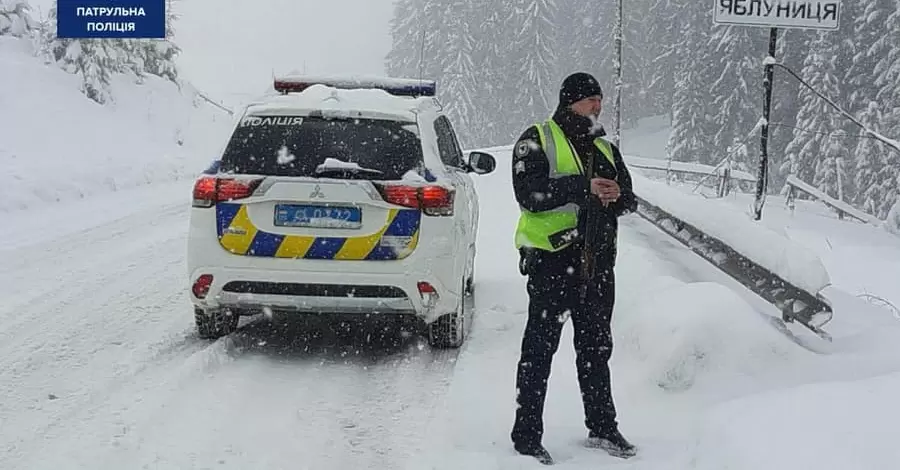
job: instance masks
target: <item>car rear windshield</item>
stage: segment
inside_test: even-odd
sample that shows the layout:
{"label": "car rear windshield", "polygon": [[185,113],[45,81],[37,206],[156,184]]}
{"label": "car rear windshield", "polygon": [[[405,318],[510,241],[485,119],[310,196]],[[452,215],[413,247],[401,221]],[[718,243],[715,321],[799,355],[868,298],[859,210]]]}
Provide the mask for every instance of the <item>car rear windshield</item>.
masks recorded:
{"label": "car rear windshield", "polygon": [[421,146],[415,124],[388,120],[353,118],[332,118],[297,116],[251,116],[243,119],[233,134],[222,157],[220,171],[239,174],[254,174],[272,176],[318,177],[383,180],[401,179],[406,173],[419,167],[423,159]]}

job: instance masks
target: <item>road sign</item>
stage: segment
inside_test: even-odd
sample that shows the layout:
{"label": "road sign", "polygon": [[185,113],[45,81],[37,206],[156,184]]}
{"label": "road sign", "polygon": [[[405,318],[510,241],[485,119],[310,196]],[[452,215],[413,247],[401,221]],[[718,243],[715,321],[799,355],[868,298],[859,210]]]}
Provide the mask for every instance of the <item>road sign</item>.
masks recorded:
{"label": "road sign", "polygon": [[768,132],[771,107],[773,74],[777,44],[777,32],[779,28],[794,29],[827,30],[834,31],[839,29],[841,12],[841,0],[714,0],[714,24],[725,26],[733,25],[766,28],[770,30],[768,55],[763,61],[765,68],[764,83],[764,100],[757,187],[754,205],[754,220],[760,220],[768,188]]}
{"label": "road sign", "polygon": [[166,0],[57,0],[57,37],[62,38],[166,38]]}
{"label": "road sign", "polygon": [[714,10],[714,24],[786,28],[829,30],[837,30],[840,24],[841,0],[713,0],[715,5]]}

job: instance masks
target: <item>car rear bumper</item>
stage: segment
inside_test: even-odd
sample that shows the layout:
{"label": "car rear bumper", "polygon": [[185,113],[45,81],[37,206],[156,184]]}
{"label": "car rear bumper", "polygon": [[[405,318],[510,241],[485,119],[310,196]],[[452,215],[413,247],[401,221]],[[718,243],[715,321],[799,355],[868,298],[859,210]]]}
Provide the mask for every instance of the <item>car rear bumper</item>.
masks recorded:
{"label": "car rear bumper", "polygon": [[262,305],[279,310],[287,310],[299,312],[337,313],[382,313],[415,314],[417,310],[409,295],[401,289],[389,286],[344,285],[338,286],[316,283],[231,281],[224,285],[217,299],[220,305],[239,308],[255,307]]}
{"label": "car rear bumper", "polygon": [[[191,291],[192,302],[198,307],[204,309],[230,308],[253,314],[268,309],[278,312],[305,313],[379,315],[413,315],[430,324],[441,315],[454,311],[459,302],[459,289],[451,290],[435,278],[422,279],[402,274],[363,274],[324,272],[267,270],[240,268],[197,268],[191,275],[192,284],[204,273],[214,277],[204,298],[199,298]],[[433,286],[438,296],[420,294],[418,282],[426,282]]]}

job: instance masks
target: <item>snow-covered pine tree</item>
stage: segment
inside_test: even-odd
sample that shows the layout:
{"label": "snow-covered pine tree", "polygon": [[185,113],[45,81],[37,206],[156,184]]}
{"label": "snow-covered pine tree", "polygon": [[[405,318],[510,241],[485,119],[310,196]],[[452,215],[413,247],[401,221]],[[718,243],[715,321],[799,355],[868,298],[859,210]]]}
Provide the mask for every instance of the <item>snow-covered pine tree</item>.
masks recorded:
{"label": "snow-covered pine tree", "polygon": [[[774,72],[772,106],[770,114],[769,141],[768,153],[770,157],[770,188],[781,188],[791,172],[791,161],[787,156],[787,149],[794,136],[794,130],[797,126],[798,111],[801,107],[800,96],[802,84],[777,67]],[[781,29],[778,33],[778,44],[775,59],[798,73],[802,70],[804,60],[808,53],[810,41],[813,37],[809,31],[796,29]]]}
{"label": "snow-covered pine tree", "polygon": [[[798,114],[797,127],[794,131],[794,139],[788,147],[787,155],[791,162],[791,173],[804,181],[814,185],[831,196],[836,198],[843,189],[838,189],[837,179],[838,159],[845,158],[848,153],[844,139],[832,135],[843,126],[842,117],[825,102],[805,87],[800,93],[802,106]],[[826,96],[835,97],[840,96],[840,81],[838,77],[837,58],[837,47],[826,32],[818,32],[810,47],[801,75],[811,86]],[[843,183],[852,182],[852,178],[843,178]]]}
{"label": "snow-covered pine tree", "polygon": [[852,41],[846,41],[842,42],[842,47],[852,47],[852,56],[845,77],[846,88],[849,92],[848,110],[855,115],[869,112],[869,104],[877,94],[878,90],[872,79],[875,74],[875,68],[880,58],[888,56],[890,52],[890,35],[884,34],[886,21],[891,11],[897,9],[894,0],[860,0],[843,6],[851,21]]}
{"label": "snow-covered pine tree", "polygon": [[[865,98],[861,98],[860,89],[850,85],[850,71],[855,67],[857,52],[868,48],[865,42],[856,37],[854,33],[859,18],[865,14],[866,2],[848,2],[842,6],[839,30],[846,33],[826,34],[827,40],[835,52],[835,75],[838,80],[838,94],[831,97],[853,115],[859,115],[865,108]],[[857,166],[853,150],[859,143],[858,135],[860,130],[856,125],[833,110],[836,126],[828,143],[830,147],[836,147],[835,152],[845,152],[841,155],[826,155],[826,162],[821,165],[826,169],[819,172],[820,187],[831,186],[837,198],[844,201],[851,201],[857,199],[858,189],[854,175],[854,171]]]}
{"label": "snow-covered pine tree", "polygon": [[[855,165],[852,169],[852,174],[857,191],[856,197],[850,202],[856,207],[866,212],[883,218],[891,205],[891,192],[896,190],[897,158],[891,159],[891,150],[874,138],[861,137],[854,153]],[[878,129],[883,122],[880,104],[872,100],[865,111],[858,116],[861,123],[871,129]]]}
{"label": "snow-covered pine tree", "polygon": [[473,0],[469,23],[479,25],[469,31],[474,40],[473,63],[477,68],[478,80],[474,95],[478,107],[483,115],[483,121],[477,132],[479,146],[511,144],[530,122],[514,122],[508,118],[508,111],[515,108],[521,100],[519,93],[513,88],[512,73],[508,46],[514,33],[505,22],[508,18],[511,7],[507,0]]}
{"label": "snow-covered pine tree", "polygon": [[[705,72],[715,78],[709,90],[710,102],[715,112],[718,123],[716,131],[711,137],[721,150],[718,155],[711,155],[705,163],[715,165],[726,156],[725,152],[735,152],[741,145],[745,145],[753,136],[759,136],[758,132],[752,132],[762,116],[762,85],[763,67],[760,51],[766,51],[768,34],[763,35],[759,29],[736,26],[723,26],[715,28],[707,46],[715,60],[707,66]],[[756,158],[749,158],[753,161],[741,161],[733,160],[742,170],[754,170],[757,165]]]}
{"label": "snow-covered pine tree", "polygon": [[0,0],[0,36],[24,37],[30,34],[38,28],[38,24],[32,17],[30,13],[31,7],[26,0]]}
{"label": "snow-covered pine tree", "polygon": [[82,90],[87,97],[103,105],[111,99],[110,80],[113,75],[128,72],[135,74],[140,79],[145,74],[155,75],[178,83],[177,69],[174,61],[180,49],[170,41],[177,15],[172,7],[174,0],[168,0],[167,11],[167,38],[158,40],[136,39],[83,39],[57,38],[55,34],[56,29],[57,5],[52,6],[49,13],[48,25],[44,33],[44,41],[43,53],[46,59],[70,73],[79,75],[83,78]]}
{"label": "snow-covered pine tree", "polygon": [[[652,22],[649,12],[654,0],[636,0],[623,3],[623,70],[622,113],[623,127],[628,127],[636,124],[637,120],[643,117],[659,114],[660,110],[667,112],[649,92],[653,76],[652,63],[660,48],[657,42],[649,40]],[[615,96],[610,92],[609,97]]]}
{"label": "snow-covered pine tree", "polygon": [[470,28],[475,23],[470,12],[475,5],[470,0],[449,0],[442,4],[443,12],[442,16],[445,20],[442,30],[444,48],[439,59],[441,71],[442,86],[438,96],[446,107],[447,113],[456,130],[457,136],[464,147],[474,146],[478,139],[477,130],[485,121],[483,114],[483,107],[479,105],[476,96],[479,80],[472,58],[475,47]]}
{"label": "snow-covered pine tree", "polygon": [[498,107],[504,106],[503,91],[508,89],[509,75],[504,76],[504,31],[497,27],[504,15],[502,6],[488,0],[443,2],[438,0],[397,0],[390,24],[392,47],[385,59],[385,71],[390,76],[395,77],[432,79],[437,81],[439,99],[445,105],[464,146],[491,145],[503,138],[508,139],[509,124]]}
{"label": "snow-covered pine tree", "polygon": [[[857,22],[861,30],[872,30],[867,36],[873,41],[866,51],[866,57],[856,60],[871,67],[872,76],[868,77],[874,96],[865,113],[859,115],[861,122],[869,128],[886,133],[890,137],[896,138],[898,133],[889,130],[900,129],[900,89],[897,85],[900,81],[900,38],[895,34],[883,34],[883,31],[898,31],[900,27],[900,8],[895,4],[877,2],[878,6],[868,5],[865,21]],[[900,153],[872,139],[862,138],[856,148],[859,194],[856,199],[858,206],[883,219],[897,201],[900,187]]]}
{"label": "snow-covered pine tree", "polygon": [[503,3],[489,0],[472,0],[468,11],[469,35],[472,39],[472,53],[471,60],[477,76],[474,80],[476,84],[471,92],[473,102],[477,109],[477,117],[469,131],[473,146],[491,146],[508,142],[510,123],[505,122],[500,107],[504,105],[503,98],[508,77],[504,77],[502,67],[505,31],[500,26],[503,16]]}
{"label": "snow-covered pine tree", "polygon": [[672,126],[667,146],[669,157],[677,161],[691,161],[707,163],[717,161],[724,150],[712,138],[717,124],[712,120],[718,113],[711,111],[712,104],[709,91],[714,78],[708,74],[707,67],[712,61],[708,47],[708,34],[699,29],[698,25],[711,23],[711,18],[705,5],[691,0],[679,0],[681,12],[679,16],[679,39],[674,46],[676,61],[672,94]]}
{"label": "snow-covered pine tree", "polygon": [[47,55],[46,59],[68,72],[82,77],[82,92],[89,98],[100,104],[105,104],[111,99],[110,78],[115,74],[125,70],[129,51],[125,42],[118,39],[106,39],[102,40],[86,39],[56,38],[56,33],[57,8],[54,4],[49,11],[48,27],[45,31],[45,51]]}
{"label": "snow-covered pine tree", "polygon": [[421,59],[417,66],[416,77],[440,79],[444,68],[443,62],[445,58],[444,42],[448,36],[443,0],[425,0],[422,15],[423,22],[421,26],[423,34],[417,42],[421,45]]}
{"label": "snow-covered pine tree", "polygon": [[852,174],[848,173],[848,168],[852,168],[853,162],[849,161],[851,157],[848,151],[846,138],[838,132],[827,136],[820,136],[820,154],[819,159],[815,161],[815,171],[813,184],[820,189],[836,199],[844,201],[849,197],[855,196],[855,186]]}
{"label": "snow-covered pine tree", "polygon": [[423,23],[424,4],[426,0],[397,0],[394,7],[394,12],[390,24],[390,32],[392,39],[392,46],[385,59],[385,66],[386,72],[390,77],[407,78],[416,77],[421,58]]}
{"label": "snow-covered pine tree", "polygon": [[[853,55],[846,73],[845,84],[849,91],[848,108],[864,125],[873,130],[888,129],[885,114],[898,105],[889,98],[876,99],[881,93],[878,70],[884,58],[888,58],[900,44],[892,35],[883,34],[891,14],[896,8],[894,0],[863,0],[848,6],[853,13],[852,20],[853,41],[844,41],[853,48]],[[900,168],[890,149],[873,138],[863,137],[858,139],[853,154],[855,160],[850,170],[857,191],[851,202],[857,207],[876,216],[884,217],[893,200],[890,196],[897,187],[896,180],[893,176]],[[854,126],[851,132],[857,133],[862,132]],[[897,87],[894,81],[889,88]]]}
{"label": "snow-covered pine tree", "polygon": [[[895,1],[893,9],[887,17],[881,30],[882,34],[872,47],[878,51],[877,60],[874,70],[875,79],[874,84],[877,89],[876,100],[886,104],[884,129],[900,129],[900,77],[900,34],[896,34],[900,29],[900,4]],[[885,30],[892,33],[884,34]],[[897,138],[896,133],[893,137]]]}
{"label": "snow-covered pine tree", "polygon": [[614,36],[615,12],[615,2],[597,2],[589,0],[571,0],[564,2],[558,2],[556,21],[559,64],[560,73],[553,77],[558,88],[565,77],[574,72],[587,72],[593,74],[607,90],[606,96],[613,96],[615,47]]}
{"label": "snow-covered pine tree", "polygon": [[178,84],[178,74],[176,64],[176,59],[181,50],[173,41],[175,33],[175,24],[180,16],[176,10],[177,0],[166,0],[166,39],[136,40],[139,45],[137,55],[141,60],[143,72],[163,78]]}
{"label": "snow-covered pine tree", "polygon": [[[553,0],[510,0],[510,9],[505,24],[514,26],[514,33],[508,46],[506,63],[509,71],[511,91],[515,91],[514,102],[515,106],[504,112],[505,120],[515,124],[516,129],[523,127],[524,123],[531,123],[547,118],[554,110],[558,100],[555,91],[559,89],[557,50],[556,36],[557,26],[557,10]],[[506,140],[511,142],[517,136],[517,132],[511,132]]]}
{"label": "snow-covered pine tree", "polygon": [[649,58],[646,89],[646,97],[650,114],[667,114],[671,118],[673,99],[673,91],[675,84],[675,69],[678,64],[675,49],[679,36],[680,28],[679,21],[672,21],[680,15],[677,0],[652,0],[644,13],[647,19],[647,36],[636,36],[636,40],[647,42]]}

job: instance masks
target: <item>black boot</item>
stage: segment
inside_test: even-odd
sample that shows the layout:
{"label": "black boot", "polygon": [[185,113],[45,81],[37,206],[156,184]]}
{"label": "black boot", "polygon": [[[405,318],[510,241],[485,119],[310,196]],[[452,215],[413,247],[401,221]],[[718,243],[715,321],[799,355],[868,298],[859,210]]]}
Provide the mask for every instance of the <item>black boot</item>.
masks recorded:
{"label": "black boot", "polygon": [[590,448],[598,448],[603,450],[613,456],[626,459],[635,456],[637,452],[636,447],[629,442],[617,429],[601,434],[590,432],[585,445]]}
{"label": "black boot", "polygon": [[515,445],[514,447],[517,452],[522,455],[533,457],[542,464],[547,465],[553,465],[554,461],[549,453],[542,445],[530,446],[523,446]]}

